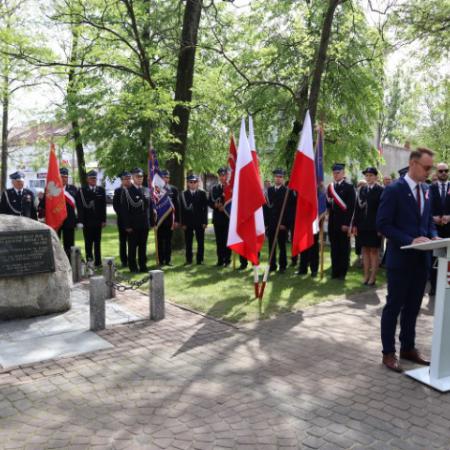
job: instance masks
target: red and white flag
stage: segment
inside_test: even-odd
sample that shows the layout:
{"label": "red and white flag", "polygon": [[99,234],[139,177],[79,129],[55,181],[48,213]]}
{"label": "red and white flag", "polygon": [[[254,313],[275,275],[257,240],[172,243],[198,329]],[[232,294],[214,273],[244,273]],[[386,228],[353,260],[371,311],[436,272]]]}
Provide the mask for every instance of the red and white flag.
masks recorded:
{"label": "red and white flag", "polygon": [[45,220],[46,224],[56,230],[58,230],[62,225],[67,216],[66,198],[62,181],[59,170],[58,161],[55,152],[55,145],[51,143],[45,191]]}
{"label": "red and white flag", "polygon": [[289,182],[289,188],[297,192],[297,203],[295,221],[295,225],[292,242],[292,256],[296,256],[299,253],[311,247],[314,242],[314,235],[318,230],[318,209],[316,173],[315,169],[313,143],[313,134],[311,121],[309,111],[307,111],[305,118],[302,132],[295,156],[294,163]]}
{"label": "red and white flag", "polygon": [[233,188],[229,230],[228,235],[227,246],[237,253],[244,257],[257,266],[259,263],[258,255],[264,242],[264,221],[260,222],[256,220],[255,213],[265,204],[265,198],[262,191],[258,174],[253,160],[249,143],[247,138],[244,119],[242,118]]}
{"label": "red and white flag", "polygon": [[225,204],[227,205],[231,201],[232,195],[232,187],[233,189],[235,171],[237,156],[237,150],[234,139],[234,135],[231,135],[230,138],[229,150],[228,159],[228,165],[230,170],[228,176],[227,183],[224,190]]}
{"label": "red and white flag", "polygon": [[[263,188],[262,179],[261,179],[259,167],[259,160],[256,148],[255,138],[253,125],[253,121],[251,116],[249,116],[249,144],[252,156],[253,161],[257,172],[259,183],[262,191]],[[261,206],[255,213],[256,226],[258,230],[261,229],[265,230],[263,209]]]}
{"label": "red and white flag", "polygon": [[[256,149],[255,137],[254,133],[253,120],[251,116],[249,116],[249,139],[248,137],[251,153],[252,151],[252,158],[254,162],[257,172],[259,178],[260,178],[259,161],[258,155]],[[262,182],[261,185],[262,187]]]}

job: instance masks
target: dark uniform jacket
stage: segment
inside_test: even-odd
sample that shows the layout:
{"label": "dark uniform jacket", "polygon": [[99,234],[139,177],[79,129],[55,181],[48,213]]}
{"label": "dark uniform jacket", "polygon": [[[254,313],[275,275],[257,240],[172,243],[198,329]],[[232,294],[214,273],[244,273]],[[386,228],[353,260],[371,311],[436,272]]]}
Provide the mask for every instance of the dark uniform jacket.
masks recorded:
{"label": "dark uniform jacket", "polygon": [[[441,182],[439,181],[434,183],[429,187],[429,191],[431,204],[431,210],[432,216],[439,216],[450,215],[450,182],[447,182],[447,187],[444,199],[442,199],[441,192]],[[437,230],[440,237],[450,237],[450,223],[445,225],[436,225]]]}
{"label": "dark uniform jacket", "polygon": [[[268,188],[266,198],[266,204],[263,206],[265,226],[270,229],[276,229],[281,212],[283,203],[286,193],[287,187],[283,185],[276,189],[274,185]],[[288,228],[290,227],[295,215],[295,197],[292,191],[289,194],[287,202],[281,223],[281,224]]]}
{"label": "dark uniform jacket", "polygon": [[[61,228],[66,229],[75,228],[77,223],[76,206],[72,206],[66,199],[67,217],[63,223]],[[65,190],[70,194],[76,203],[77,193],[78,195],[78,189],[73,185],[65,185]]]}
{"label": "dark uniform jacket", "polygon": [[217,184],[212,187],[208,200],[208,205],[213,211],[212,221],[214,225],[219,226],[227,226],[229,223],[229,217],[224,211],[220,211],[216,206],[220,204],[222,207],[225,203],[225,200],[223,187],[221,184]]}
{"label": "dark uniform jacket", "polygon": [[134,230],[145,230],[154,225],[154,217],[150,189],[146,187],[141,187],[139,188],[133,185],[128,189],[123,189],[123,195],[120,196],[120,204],[119,215],[124,229],[130,228]]}
{"label": "dark uniform jacket", "polygon": [[343,211],[333,199],[328,195],[329,220],[329,228],[339,229],[343,226],[350,226],[354,213],[356,193],[353,185],[344,180],[339,184],[334,183],[336,192],[346,205],[346,211]]}
{"label": "dark uniform jacket", "polygon": [[87,227],[99,227],[102,223],[106,223],[106,196],[105,189],[100,186],[96,186],[94,190],[91,190],[90,187],[81,187],[78,191],[76,198],[77,200],[78,222]]}
{"label": "dark uniform jacket", "polygon": [[179,197],[179,193],[176,187],[172,185],[166,185],[165,188],[167,193],[170,198],[174,208],[174,212],[168,215],[162,222],[159,226],[162,227],[172,228],[173,222],[180,223],[180,210]]}
{"label": "dark uniform jacket", "polygon": [[376,231],[376,217],[383,189],[380,185],[376,184],[371,188],[364,186],[360,189],[358,194],[353,225],[357,227],[358,230],[372,231]]}
{"label": "dark uniform jacket", "polygon": [[183,226],[194,227],[205,225],[208,223],[207,213],[208,209],[208,203],[205,191],[199,189],[192,195],[190,190],[183,191],[180,195],[180,221]]}
{"label": "dark uniform jacket", "polygon": [[11,215],[21,216],[26,217],[37,220],[37,213],[36,208],[34,202],[34,195],[32,191],[23,187],[21,198],[16,192],[14,188],[10,188],[3,192],[0,203],[0,213]]}
{"label": "dark uniform jacket", "polygon": [[117,226],[120,228],[124,228],[122,214],[121,206],[121,202],[126,201],[126,196],[125,189],[127,188],[119,187],[115,189],[113,199],[113,208],[116,213],[117,217]]}

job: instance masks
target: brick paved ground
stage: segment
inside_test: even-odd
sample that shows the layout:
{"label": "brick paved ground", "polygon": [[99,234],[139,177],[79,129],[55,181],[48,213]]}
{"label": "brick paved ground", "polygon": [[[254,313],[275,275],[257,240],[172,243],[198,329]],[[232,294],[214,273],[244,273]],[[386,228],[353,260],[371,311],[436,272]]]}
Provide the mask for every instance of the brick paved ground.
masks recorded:
{"label": "brick paved ground", "polygon": [[[101,333],[115,348],[86,355],[17,368],[0,375],[0,448],[5,449],[21,448],[32,449],[160,449],[290,449],[309,448],[332,449],[413,449],[450,448],[450,396],[437,393],[404,376],[388,372],[380,366],[378,330],[379,315],[385,292],[380,292],[320,305],[301,312],[281,316],[277,319],[238,329],[169,305],[166,320],[158,323],[142,322],[119,326]],[[424,309],[418,324],[420,349],[429,350],[432,320],[430,312]],[[121,297],[126,304],[145,310],[147,305],[146,297]]]}

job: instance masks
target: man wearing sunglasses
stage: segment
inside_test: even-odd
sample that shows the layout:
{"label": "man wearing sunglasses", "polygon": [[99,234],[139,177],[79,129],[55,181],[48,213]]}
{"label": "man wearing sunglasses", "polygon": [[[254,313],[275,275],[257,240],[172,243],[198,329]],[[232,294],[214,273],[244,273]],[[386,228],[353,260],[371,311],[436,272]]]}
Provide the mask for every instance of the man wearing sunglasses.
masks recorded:
{"label": "man wearing sunglasses", "polygon": [[[450,237],[450,184],[448,181],[448,175],[449,171],[447,163],[438,163],[436,173],[437,181],[430,186],[430,194],[432,215],[439,237],[446,238]],[[431,289],[429,293],[430,296],[435,296],[437,269],[433,268],[431,271]]]}
{"label": "man wearing sunglasses", "polygon": [[386,302],[381,318],[382,362],[388,369],[398,372],[402,371],[395,352],[395,336],[398,317],[400,316],[400,358],[424,365],[429,365],[429,361],[423,358],[415,346],[415,328],[431,264],[431,253],[417,250],[401,250],[402,246],[419,243],[438,238],[431,212],[431,204],[428,191],[424,185],[433,167],[433,152],[425,148],[419,148],[410,154],[408,171],[404,176],[384,189],[377,214],[377,228],[388,240],[386,255],[386,266],[388,290]]}

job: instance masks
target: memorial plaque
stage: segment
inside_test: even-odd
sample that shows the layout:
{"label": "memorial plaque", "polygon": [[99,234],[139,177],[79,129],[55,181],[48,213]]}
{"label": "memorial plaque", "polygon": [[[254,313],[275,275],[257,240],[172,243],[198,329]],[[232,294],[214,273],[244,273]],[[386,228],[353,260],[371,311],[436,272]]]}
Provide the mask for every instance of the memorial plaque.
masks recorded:
{"label": "memorial plaque", "polygon": [[51,272],[55,272],[55,265],[51,239],[51,235],[49,230],[25,230],[14,232],[15,231],[0,232],[0,277],[20,276],[37,273]]}

